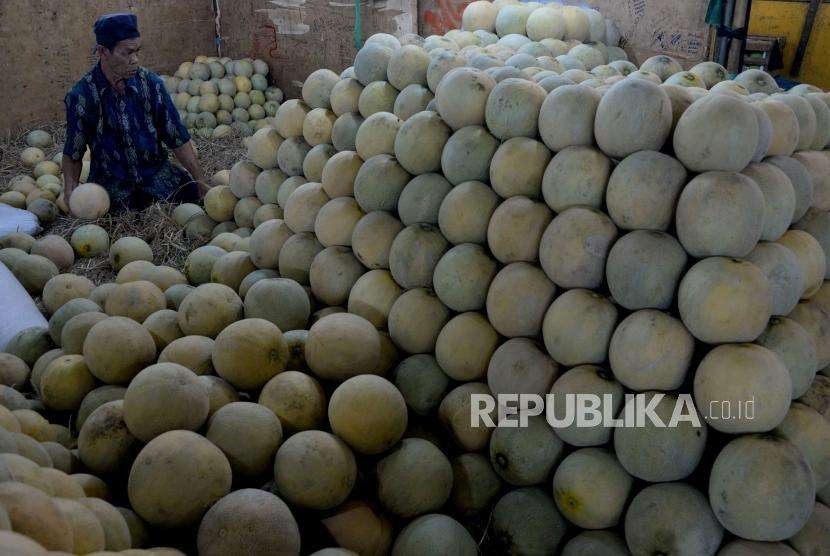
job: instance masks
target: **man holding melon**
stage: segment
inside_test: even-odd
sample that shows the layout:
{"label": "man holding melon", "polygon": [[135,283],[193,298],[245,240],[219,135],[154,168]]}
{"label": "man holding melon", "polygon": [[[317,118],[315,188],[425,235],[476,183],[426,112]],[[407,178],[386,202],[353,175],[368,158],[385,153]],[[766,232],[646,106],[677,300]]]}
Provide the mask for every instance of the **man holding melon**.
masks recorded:
{"label": "man holding melon", "polygon": [[[66,138],[63,154],[64,193],[67,203],[80,178],[83,157],[88,146],[91,151],[89,181],[103,186],[108,191],[113,210],[139,210],[157,201],[195,201],[208,190],[189,134],[159,76],[137,64],[141,45],[136,15],[128,13],[103,15],[94,25],[99,61],[83,78],[74,85],[65,98],[67,112]],[[167,155],[170,148],[181,166],[172,163]]]}

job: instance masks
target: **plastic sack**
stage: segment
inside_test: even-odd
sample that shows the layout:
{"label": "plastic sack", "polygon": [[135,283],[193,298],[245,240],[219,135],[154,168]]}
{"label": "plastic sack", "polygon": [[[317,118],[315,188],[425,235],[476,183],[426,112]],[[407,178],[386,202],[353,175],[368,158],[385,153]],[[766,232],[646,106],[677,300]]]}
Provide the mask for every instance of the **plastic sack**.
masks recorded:
{"label": "plastic sack", "polygon": [[[0,353],[4,350],[8,343],[18,332],[31,327],[47,327],[48,323],[35,304],[32,298],[11,272],[4,264],[0,263]],[[0,218],[2,218],[2,212],[0,212]]]}
{"label": "plastic sack", "polygon": [[4,204],[0,203],[0,237],[16,232],[25,233],[30,235],[34,235],[40,231],[39,221],[33,213]]}

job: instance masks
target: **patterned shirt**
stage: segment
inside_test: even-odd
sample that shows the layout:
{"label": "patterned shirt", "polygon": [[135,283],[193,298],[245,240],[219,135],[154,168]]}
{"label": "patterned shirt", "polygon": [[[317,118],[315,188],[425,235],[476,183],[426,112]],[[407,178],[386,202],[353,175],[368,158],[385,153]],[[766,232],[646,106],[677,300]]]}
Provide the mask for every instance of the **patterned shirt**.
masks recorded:
{"label": "patterned shirt", "polygon": [[114,205],[130,205],[130,198],[137,193],[157,199],[169,198],[184,183],[192,179],[182,167],[171,163],[166,147],[174,149],[190,141],[190,136],[159,76],[144,68],[139,68],[136,74],[125,82],[124,93],[118,93],[108,82],[99,63],[73,86],[65,98],[67,112],[66,139],[63,153],[74,160],[81,160],[88,145],[91,151],[91,165],[88,181],[100,184],[108,190]]}

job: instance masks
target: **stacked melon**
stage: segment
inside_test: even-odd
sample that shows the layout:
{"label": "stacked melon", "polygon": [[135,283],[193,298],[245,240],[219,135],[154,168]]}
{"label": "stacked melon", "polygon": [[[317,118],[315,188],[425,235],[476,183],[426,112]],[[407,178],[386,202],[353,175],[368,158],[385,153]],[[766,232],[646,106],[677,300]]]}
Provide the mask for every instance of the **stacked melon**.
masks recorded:
{"label": "stacked melon", "polygon": [[[283,103],[273,125],[248,141],[248,158],[232,168],[229,183],[205,201],[217,224],[211,247],[247,251],[260,281],[278,275],[304,284],[316,302],[359,316],[379,330],[381,355],[389,339],[401,358],[391,378],[414,416],[436,416],[455,445],[438,444],[447,455],[475,459],[479,489],[496,483],[519,490],[478,492],[479,512],[496,502],[490,538],[503,550],[525,553],[533,542],[551,551],[566,544],[565,522],[586,530],[620,527],[624,535],[583,533],[569,543],[665,552],[692,545],[698,554],[715,554],[727,532],[742,538],[730,550],[761,541],[786,541],[801,548],[826,541],[814,530],[825,521],[827,496],[830,426],[827,422],[827,376],[816,372],[830,365],[828,278],[828,95],[806,86],[782,95],[769,75],[747,71],[732,82],[718,65],[704,62],[687,73],[669,56],[651,58],[639,69],[611,61],[600,45],[574,45],[566,56],[579,57],[582,68],[557,71],[523,56],[552,45],[509,34],[511,20],[568,20],[569,9],[475,2],[466,9],[496,12],[490,23],[434,38],[372,36],[346,72],[314,71],[304,83],[303,98]],[[664,430],[552,429],[542,423],[513,432],[469,428],[470,393],[612,394],[611,414],[622,413],[626,392],[667,393],[656,411],[668,420],[678,394],[692,394],[704,425]],[[306,359],[316,378],[342,378],[368,370],[371,340],[366,323],[343,315],[338,327],[361,339],[345,370]],[[266,205],[275,219],[256,225],[249,240],[227,232],[248,222],[234,218]],[[416,513],[442,511],[458,520],[467,511],[437,496]],[[360,453],[360,443],[339,430],[329,407],[331,429]],[[398,512],[378,480],[378,497],[388,512]],[[741,401],[755,400],[755,414],[735,416]],[[514,512],[533,503],[535,520],[519,520]],[[753,470],[759,459],[774,471],[761,479]],[[245,306],[266,306],[267,294]],[[424,485],[413,473],[402,482]],[[713,413],[731,407],[732,419]],[[671,485],[640,486],[635,480]]]}
{"label": "stacked melon", "polygon": [[[304,82],[303,97],[281,104],[272,123],[249,138],[247,158],[218,176],[203,205],[180,205],[174,215],[188,234],[206,238],[180,269],[154,265],[144,245],[129,239],[112,250],[117,283],[90,286],[60,274],[42,288],[50,329],[21,332],[11,351],[40,369],[28,381],[54,419],[75,423],[80,459],[86,469],[103,475],[148,527],[153,542],[167,528],[184,549],[201,554],[307,552],[330,545],[359,554],[478,554],[516,554],[730,554],[819,550],[828,545],[830,293],[827,270],[830,172],[823,94],[804,88],[782,96],[742,95],[735,81],[707,93],[656,82],[658,71],[637,70],[627,77],[526,65],[532,51],[559,45],[549,41],[590,39],[592,12],[549,5],[474,2],[464,11],[463,28],[439,37],[373,35],[344,74],[318,69]],[[602,409],[615,416],[634,410],[625,393],[643,393],[666,423],[680,394],[691,394],[703,426],[621,428],[549,426],[540,415],[521,428],[471,427],[472,394],[554,394],[552,417],[563,419],[566,394],[608,395]],[[567,56],[614,67],[598,41]],[[58,344],[73,364],[38,361]]]}
{"label": "stacked melon", "polygon": [[278,87],[268,85],[268,66],[263,60],[221,58],[198,55],[194,61],[182,63],[173,76],[162,75],[163,80],[184,123],[191,132],[205,138],[218,138],[226,136],[234,130],[245,137],[266,125],[266,118],[274,116],[284,94]]}

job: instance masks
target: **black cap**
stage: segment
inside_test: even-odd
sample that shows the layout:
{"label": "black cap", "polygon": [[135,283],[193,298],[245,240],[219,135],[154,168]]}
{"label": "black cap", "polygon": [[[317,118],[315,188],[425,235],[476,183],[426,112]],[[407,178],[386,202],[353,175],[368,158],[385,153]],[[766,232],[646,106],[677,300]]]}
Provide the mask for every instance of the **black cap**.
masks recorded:
{"label": "black cap", "polygon": [[101,45],[111,50],[120,41],[139,37],[137,15],[130,13],[115,13],[101,16],[95,23],[93,28],[96,38],[97,44]]}

